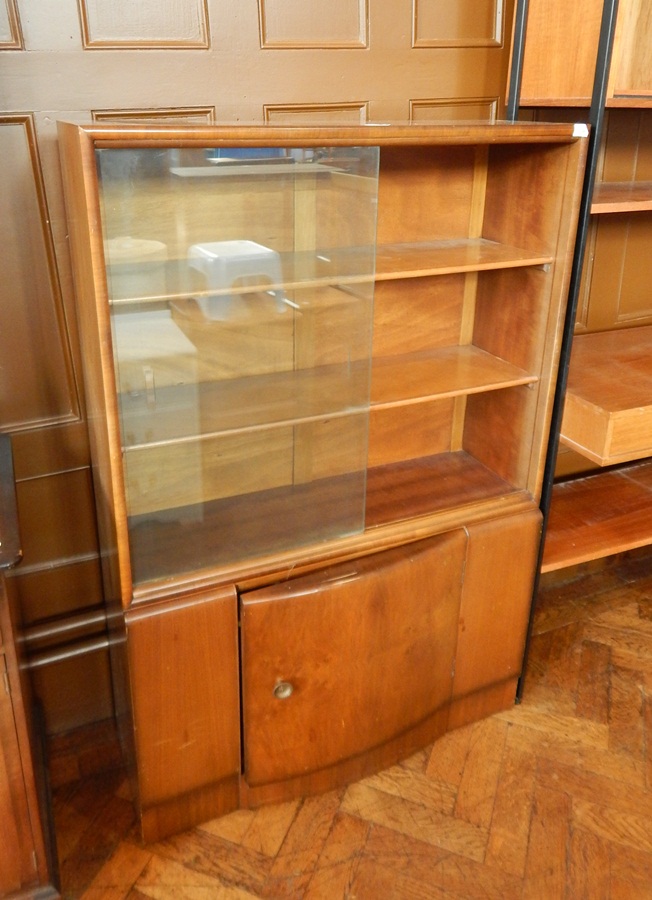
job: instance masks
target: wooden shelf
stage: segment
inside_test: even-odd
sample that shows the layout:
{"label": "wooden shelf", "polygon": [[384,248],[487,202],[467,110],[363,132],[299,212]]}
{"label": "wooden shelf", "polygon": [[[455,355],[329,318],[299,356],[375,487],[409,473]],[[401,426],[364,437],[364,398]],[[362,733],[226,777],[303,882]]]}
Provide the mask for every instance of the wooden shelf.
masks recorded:
{"label": "wooden shelf", "polygon": [[449,274],[459,272],[478,271],[529,266],[544,265],[552,261],[550,254],[542,251],[536,252],[485,239],[463,239],[407,244],[382,245],[378,247],[376,259],[376,279],[380,280]]}
{"label": "wooden shelf", "polygon": [[[191,443],[228,434],[242,434],[366,412],[368,364],[366,360],[353,365],[329,366],[212,382],[175,385],[156,389],[156,407],[147,410],[148,441],[143,442],[130,438],[129,425],[132,414],[137,424],[143,417],[143,397],[127,394],[121,395],[120,404],[125,425],[123,438],[126,452],[171,443]],[[371,408],[382,409],[450,397],[502,389],[537,382],[536,377],[476,347],[462,346],[385,358],[373,362]],[[178,411],[194,401],[199,416],[201,410],[201,432],[188,430],[189,417],[179,418]],[[343,400],[348,394],[349,400],[343,410]]]}
{"label": "wooden shelf", "polygon": [[[122,395],[120,401],[124,424],[125,451],[178,442],[191,443],[228,434],[244,434],[276,427],[286,427],[330,417],[366,413],[367,405],[369,361],[364,360],[350,365],[330,366],[193,384],[172,385],[156,391],[156,406],[147,412],[148,441],[129,441],[129,424],[132,418],[135,424],[143,420],[143,396]],[[194,408],[197,413],[196,419],[186,416],[184,420],[179,417],[178,410]]]}
{"label": "wooden shelf", "polygon": [[[452,240],[381,245],[376,249],[375,264],[372,248],[334,248],[316,254],[293,252],[280,254],[284,277],[282,282],[261,281],[208,290],[188,267],[186,259],[153,263],[147,260],[138,264],[141,276],[146,278],[147,270],[157,273],[158,280],[163,269],[169,289],[165,294],[141,292],[132,296],[116,298],[110,301],[113,307],[186,300],[189,296],[203,297],[248,294],[273,291],[289,292],[324,287],[353,285],[378,281],[510,268],[545,265],[552,262],[552,256],[543,250],[533,251],[489,240],[460,238]],[[120,275],[121,266],[115,264],[108,269],[115,277]],[[129,267],[137,263],[130,260]],[[296,298],[300,309],[300,296]]]}
{"label": "wooden shelf", "polygon": [[387,408],[411,402],[426,402],[436,398],[476,393],[536,382],[538,378],[507,362],[471,345],[467,345],[374,360],[372,375],[372,408]]}
{"label": "wooden shelf", "polygon": [[639,459],[652,455],[652,325],[606,332],[578,335],[574,338],[560,439],[567,445],[602,466]]}
{"label": "wooden shelf", "polygon": [[652,462],[647,461],[618,469],[600,472],[554,485],[541,571],[548,572],[652,544]]}
{"label": "wooden shelf", "polygon": [[170,173],[176,177],[187,178],[228,178],[237,177],[249,179],[253,177],[270,175],[292,177],[299,175],[319,176],[330,175],[343,169],[317,162],[296,162],[290,156],[271,158],[267,160],[263,158],[246,160],[246,159],[225,158],[217,159],[207,165],[174,167],[169,168]]}
{"label": "wooden shelf", "polygon": [[367,529],[394,522],[457,508],[462,508],[488,501],[494,501],[519,492],[516,488],[506,482],[468,453],[459,451],[430,456],[386,466],[375,467],[368,470],[366,509],[365,521]]}
{"label": "wooden shelf", "polygon": [[640,94],[632,93],[628,95],[625,94],[617,95],[607,99],[606,104],[607,108],[643,109],[652,107],[652,98],[649,94]]}
{"label": "wooden shelf", "polygon": [[[179,576],[204,567],[219,567],[296,548],[296,533],[313,534],[320,529],[323,541],[329,519],[333,520],[332,538],[341,538],[341,509],[351,505],[352,485],[359,483],[359,472],[343,476],[215,500],[201,504],[200,514],[194,519],[190,508],[179,508],[177,521],[153,521],[150,514],[130,518],[131,554],[135,582],[142,584],[154,578]],[[366,508],[365,516],[366,530],[423,516],[433,516],[456,508],[476,506],[521,493],[463,450],[372,468],[367,473]],[[285,514],[291,504],[292,516]],[[296,503],[303,495],[305,502]]]}
{"label": "wooden shelf", "polygon": [[602,183],[595,186],[591,207],[591,214],[600,214],[647,211],[652,210],[652,182],[648,181],[635,182]]}
{"label": "wooden shelf", "polygon": [[[649,240],[652,206],[652,185],[648,154],[652,100],[650,41],[652,21],[649,3],[637,0],[612,4],[601,0],[586,0],[574,5],[561,0],[529,0],[525,35],[516,27],[514,49],[519,51],[521,70],[520,107],[547,107],[530,111],[537,118],[567,117],[567,107],[578,107],[581,120],[590,120],[594,139],[588,154],[586,173],[593,181],[588,232],[580,213],[579,249],[585,257],[584,274],[571,284],[571,296],[579,297],[581,319],[588,333],[577,333],[573,338],[556,470],[559,481],[554,484],[542,570],[551,571],[652,543],[652,386],[652,342],[646,276],[649,265]],[[561,372],[569,362],[562,357]]]}

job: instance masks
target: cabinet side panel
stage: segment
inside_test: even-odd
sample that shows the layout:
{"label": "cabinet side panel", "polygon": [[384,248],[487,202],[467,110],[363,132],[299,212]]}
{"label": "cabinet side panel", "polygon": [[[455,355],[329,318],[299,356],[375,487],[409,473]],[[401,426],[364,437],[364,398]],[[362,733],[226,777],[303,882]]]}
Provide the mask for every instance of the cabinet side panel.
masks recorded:
{"label": "cabinet side panel", "polygon": [[560,235],[566,231],[568,210],[563,205],[567,193],[573,190],[573,172],[568,160],[574,156],[573,143],[526,146],[504,146],[491,148],[490,155],[483,237],[490,240],[504,241],[520,248],[552,253],[567,252],[572,242],[557,246]]}
{"label": "cabinet side panel", "polygon": [[[458,531],[370,557],[245,595],[242,600],[244,724],[247,784],[257,786],[317,772],[369,752],[422,723],[449,702],[466,537],[464,530]],[[285,681],[293,687],[289,696],[280,698],[274,694]]]}
{"label": "cabinet side panel", "polygon": [[131,580],[119,438],[117,434],[117,406],[111,347],[111,341],[97,194],[94,187],[96,176],[91,142],[77,127],[68,123],[60,123],[58,131],[70,242],[76,301],[84,363],[85,398],[87,411],[105,595],[109,603],[120,600],[125,606],[131,600]]}
{"label": "cabinet side panel", "polygon": [[[474,321],[473,344],[535,375],[541,371],[545,346],[544,339],[549,313],[550,278],[540,266],[536,268],[514,269],[485,273],[479,279]],[[518,335],[518,340],[514,341],[514,335]]]}
{"label": "cabinet side panel", "polygon": [[[10,698],[3,690],[0,694],[0,731],[2,738],[0,757],[0,813],[3,823],[3,848],[0,857],[0,890],[3,896],[17,891],[22,887],[29,857],[31,838],[26,800],[21,790],[22,784],[22,774],[19,749],[16,735]],[[5,666],[4,655],[0,655],[0,675],[4,674]]]}
{"label": "cabinet side panel", "polygon": [[[9,601],[6,594],[4,573],[0,571],[0,820],[2,824],[2,844],[0,850],[0,897],[8,896],[34,882],[36,875],[33,856],[40,834],[32,832],[29,803],[28,790],[34,791],[30,752],[18,679],[18,673],[12,642],[12,630],[9,612]],[[4,681],[5,676],[15,693],[11,694],[5,690]],[[38,816],[34,822],[38,827]],[[39,855],[39,863],[42,857],[42,851]]]}
{"label": "cabinet side panel", "polygon": [[521,670],[541,528],[541,517],[537,508],[527,513],[474,526],[469,529],[469,546],[460,613],[460,623],[453,694],[455,699],[518,676]]}
{"label": "cabinet side panel", "polygon": [[[127,613],[127,641],[141,812],[176,799],[182,807],[187,797],[219,782],[236,781],[240,771],[237,629],[237,608],[234,588],[227,588],[220,591],[197,595],[186,601]],[[214,815],[227,810],[215,808]]]}
{"label": "cabinet side panel", "polygon": [[527,489],[532,444],[522,436],[531,436],[535,423],[537,395],[527,385],[510,389],[474,395],[467,399],[464,439],[465,449],[486,466],[505,480],[521,489]]}
{"label": "cabinet side panel", "polygon": [[[545,449],[547,443],[564,314],[570,277],[573,244],[577,226],[580,192],[587,152],[587,138],[582,138],[570,143],[529,148],[512,147],[492,149],[483,234],[486,238],[504,240],[522,247],[538,247],[550,254],[552,262],[541,270],[505,283],[505,287],[511,286],[515,293],[504,299],[517,312],[522,302],[531,319],[530,325],[523,330],[523,346],[532,355],[527,369],[541,377],[535,395],[523,408],[523,434],[531,435],[531,452],[527,467],[525,487],[537,498],[541,488]],[[483,346],[501,356],[506,350],[490,321],[478,319],[476,338]]]}

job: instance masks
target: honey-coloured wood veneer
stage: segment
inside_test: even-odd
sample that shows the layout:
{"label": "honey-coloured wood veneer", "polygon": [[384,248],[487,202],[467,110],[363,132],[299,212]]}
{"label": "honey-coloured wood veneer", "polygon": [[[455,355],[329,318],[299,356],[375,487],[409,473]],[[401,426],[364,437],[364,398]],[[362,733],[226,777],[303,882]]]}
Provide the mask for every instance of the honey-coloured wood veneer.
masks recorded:
{"label": "honey-coloured wood veneer", "polygon": [[[539,107],[533,114],[538,119],[564,114],[568,106],[589,106],[595,141],[587,167],[594,183],[587,185],[587,226],[579,250],[583,255],[582,277],[578,287],[577,322],[568,365],[568,381],[560,432],[560,447],[543,559],[543,571],[647,545],[652,535],[652,521],[647,492],[633,475],[646,470],[652,449],[650,390],[650,352],[652,315],[649,300],[649,250],[652,233],[652,143],[652,59],[649,48],[652,25],[652,5],[646,0],[585,0],[571,10],[566,3],[529,0],[520,101],[523,107]],[[569,41],[569,35],[581,32],[583,38]],[[579,476],[577,484],[567,478],[572,472]],[[640,466],[629,465],[636,460],[647,460]],[[602,40],[597,39],[601,20]]]}
{"label": "honey-coloured wood veneer", "polygon": [[576,336],[573,346],[562,428],[562,441],[601,466],[652,456],[652,326],[642,326],[637,328],[595,333]]}
{"label": "honey-coloured wood veneer", "polygon": [[646,460],[591,473],[555,484],[541,568],[544,573],[587,562],[649,545],[652,541],[652,464]]}
{"label": "honey-coloured wood veneer", "polygon": [[[233,808],[323,791],[392,763],[446,731],[512,703],[520,670],[540,533],[539,495],[586,142],[568,125],[353,126],[337,128],[80,126],[62,123],[59,131],[85,367],[107,600],[113,612],[116,684],[127,747],[132,744],[143,836],[152,840]],[[227,282],[210,281],[188,262],[200,242],[227,253],[234,241],[254,242],[274,269],[236,272]],[[151,247],[159,262],[131,257],[129,270],[113,254],[128,229],[129,247]],[[238,161],[213,161],[219,150]]]}

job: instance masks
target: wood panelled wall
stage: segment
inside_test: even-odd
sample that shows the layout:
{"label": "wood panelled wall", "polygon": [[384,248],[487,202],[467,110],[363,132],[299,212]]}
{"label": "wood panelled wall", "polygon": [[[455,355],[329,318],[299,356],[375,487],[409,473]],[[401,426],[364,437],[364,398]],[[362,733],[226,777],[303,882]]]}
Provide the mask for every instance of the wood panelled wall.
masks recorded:
{"label": "wood panelled wall", "polygon": [[443,4],[424,0],[301,0],[138,0],[0,0],[0,234],[3,244],[3,271],[0,280],[0,429],[12,433],[25,560],[15,574],[37,689],[43,700],[49,733],[58,733],[112,715],[110,675],[102,615],[102,596],[74,305],[55,131],[57,118],[81,121],[132,117],[166,120],[312,123],[497,118],[502,112],[515,0],[459,0]]}

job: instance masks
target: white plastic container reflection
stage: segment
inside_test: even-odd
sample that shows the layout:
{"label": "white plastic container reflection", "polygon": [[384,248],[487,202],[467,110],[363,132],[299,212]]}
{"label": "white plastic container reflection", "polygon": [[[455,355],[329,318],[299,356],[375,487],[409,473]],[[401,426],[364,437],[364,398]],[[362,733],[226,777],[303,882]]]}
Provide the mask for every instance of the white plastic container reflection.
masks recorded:
{"label": "white plastic container reflection", "polygon": [[213,320],[226,320],[234,312],[238,294],[230,292],[237,282],[263,285],[258,289],[271,295],[279,312],[286,311],[285,295],[281,287],[283,280],[280,257],[277,252],[253,241],[245,240],[231,240],[194,244],[188,250],[189,265],[205,277],[207,291],[221,291],[213,295],[197,296],[196,300],[206,317]]}

